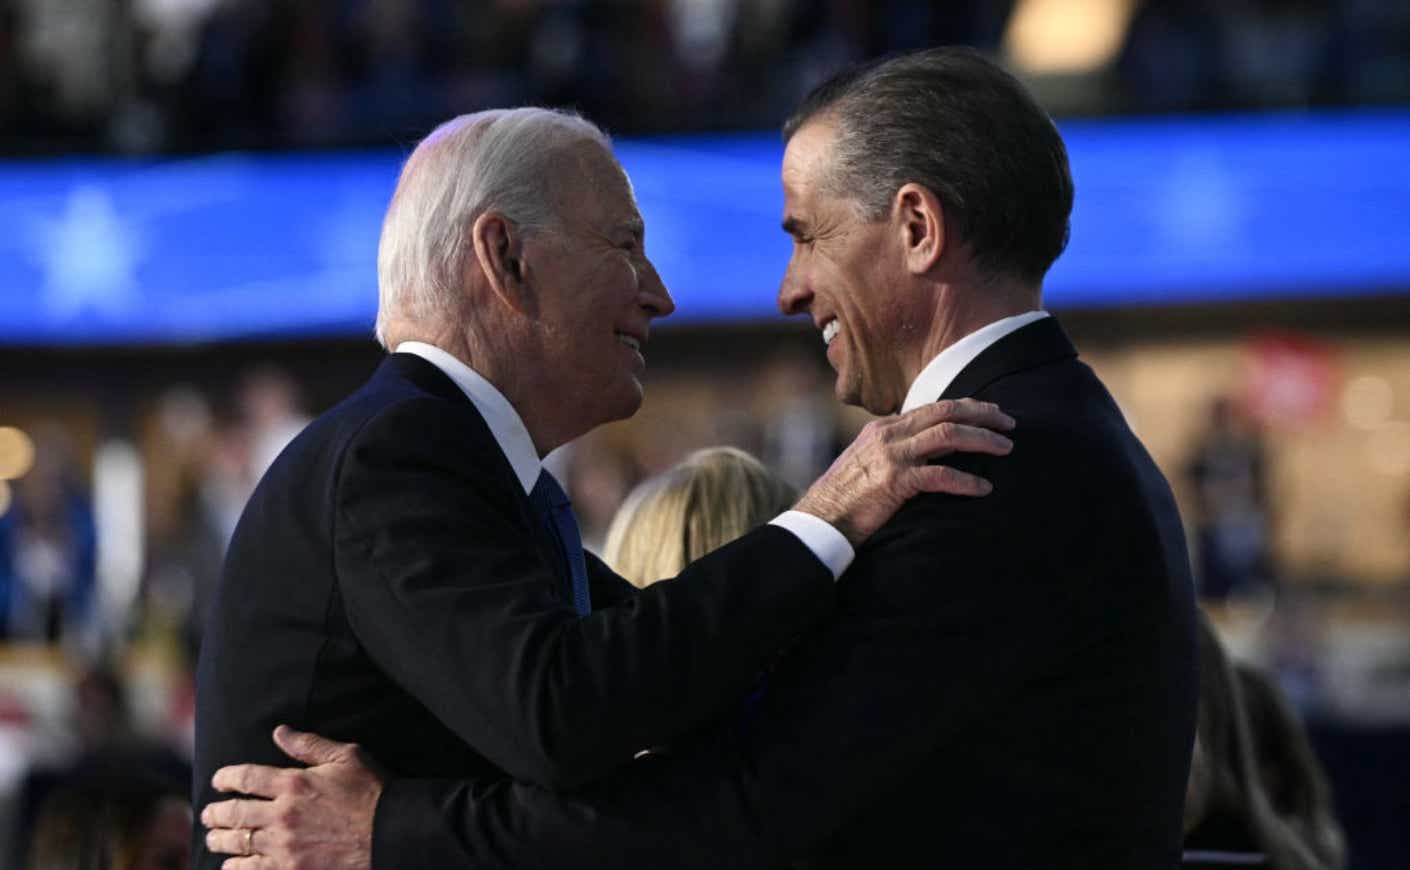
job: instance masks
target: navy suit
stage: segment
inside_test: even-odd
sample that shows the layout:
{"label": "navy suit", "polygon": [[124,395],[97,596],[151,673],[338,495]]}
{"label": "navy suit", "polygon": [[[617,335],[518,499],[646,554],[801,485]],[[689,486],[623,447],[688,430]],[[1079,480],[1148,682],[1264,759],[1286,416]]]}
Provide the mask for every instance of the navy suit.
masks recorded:
{"label": "navy suit", "polygon": [[1195,726],[1196,670],[1193,591],[1180,518],[1166,482],[1093,372],[1081,363],[1056,319],[1026,325],[993,344],[963,369],[941,398],[969,396],[997,403],[1018,420],[1011,456],[965,456],[952,463],[992,480],[995,492],[979,500],[937,495],[911,501],[864,546],[840,584],[834,617],[811,634],[772,678],[763,700],[746,722],[730,721],[666,757],[645,759],[606,781],[558,795],[526,784],[448,779],[392,781],[376,810],[374,870],[431,864],[448,867],[769,867],[792,863],[814,868],[939,867],[1027,870],[1054,868],[1174,868],[1179,862],[1183,799]]}
{"label": "navy suit", "polygon": [[[270,739],[278,722],[362,745],[400,777],[448,776],[520,780],[554,788],[574,787],[624,766],[642,748],[667,743],[724,709],[751,686],[765,663],[829,610],[835,594],[829,570],[791,533],[769,525],[688,568],[680,577],[639,592],[589,555],[593,614],[580,619],[573,610],[568,566],[473,403],[437,367],[411,354],[392,354],[363,388],[312,423],[277,459],[255,491],[234,534],[198,665],[194,798],[198,808],[219,797],[208,784],[216,768],[233,763],[289,764]],[[197,867],[218,867],[221,859],[206,852],[199,824],[194,842]]]}

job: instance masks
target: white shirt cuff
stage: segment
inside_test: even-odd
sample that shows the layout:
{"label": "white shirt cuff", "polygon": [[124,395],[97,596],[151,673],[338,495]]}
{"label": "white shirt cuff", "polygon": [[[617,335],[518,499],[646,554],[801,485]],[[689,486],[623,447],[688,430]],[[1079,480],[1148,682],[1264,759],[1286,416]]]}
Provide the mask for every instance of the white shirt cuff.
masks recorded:
{"label": "white shirt cuff", "polygon": [[794,534],[832,573],[836,581],[849,566],[855,557],[855,551],[843,534],[827,522],[809,513],[790,510],[781,514],[770,522]]}

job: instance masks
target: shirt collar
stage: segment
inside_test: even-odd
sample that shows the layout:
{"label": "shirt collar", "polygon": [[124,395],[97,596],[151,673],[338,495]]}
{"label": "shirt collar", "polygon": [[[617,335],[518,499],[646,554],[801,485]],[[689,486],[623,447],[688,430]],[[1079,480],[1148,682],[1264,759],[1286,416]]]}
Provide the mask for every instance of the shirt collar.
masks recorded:
{"label": "shirt collar", "polygon": [[905,413],[920,406],[937,400],[945,391],[957,375],[987,348],[1009,334],[1028,324],[1050,316],[1047,311],[1035,310],[995,321],[967,335],[944,349],[925,366],[910,387],[900,412]]}
{"label": "shirt collar", "polygon": [[473,369],[451,354],[431,344],[415,341],[404,341],[395,348],[395,352],[412,354],[426,360],[446,375],[465,393],[485,421],[501,451],[508,461],[526,493],[532,490],[542,470],[542,465],[527,429],[512,405],[494,385]]}

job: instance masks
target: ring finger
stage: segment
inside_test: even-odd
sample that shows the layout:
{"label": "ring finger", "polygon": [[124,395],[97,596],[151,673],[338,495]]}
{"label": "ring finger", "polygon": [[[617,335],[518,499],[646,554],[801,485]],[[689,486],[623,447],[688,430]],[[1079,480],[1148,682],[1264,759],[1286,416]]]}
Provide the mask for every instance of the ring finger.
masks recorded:
{"label": "ring finger", "polygon": [[259,854],[262,830],[246,828],[217,828],[209,831],[206,836],[206,846],[211,852],[240,856]]}

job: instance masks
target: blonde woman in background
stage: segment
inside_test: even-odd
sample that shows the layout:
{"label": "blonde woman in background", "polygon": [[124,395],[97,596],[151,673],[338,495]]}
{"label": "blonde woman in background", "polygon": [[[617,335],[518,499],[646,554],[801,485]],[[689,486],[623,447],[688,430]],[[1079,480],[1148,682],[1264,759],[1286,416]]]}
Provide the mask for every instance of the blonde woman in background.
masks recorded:
{"label": "blonde woman in background", "polygon": [[[1300,724],[1275,685],[1254,671],[1243,678],[1221,642],[1208,615],[1198,612],[1199,709],[1197,731],[1185,801],[1183,869],[1224,870],[1255,865],[1274,870],[1341,870],[1346,862],[1345,838],[1334,816],[1327,782]],[[1259,694],[1246,700],[1249,686]]]}
{"label": "blonde woman in background", "polygon": [[640,588],[680,573],[687,564],[739,537],[791,507],[796,499],[796,492],[749,453],[729,446],[697,450],[676,466],[639,484],[628,496],[609,527],[602,557],[616,572]]}

